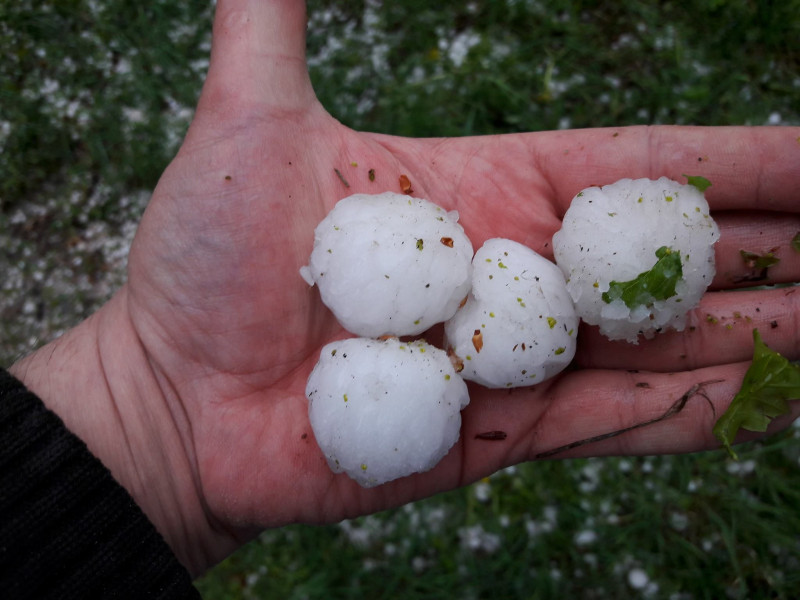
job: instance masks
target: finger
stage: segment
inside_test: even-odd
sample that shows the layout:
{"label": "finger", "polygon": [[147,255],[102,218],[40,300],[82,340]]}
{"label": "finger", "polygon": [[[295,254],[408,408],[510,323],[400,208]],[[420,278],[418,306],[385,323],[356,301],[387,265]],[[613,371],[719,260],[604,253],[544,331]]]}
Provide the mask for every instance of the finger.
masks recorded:
{"label": "finger", "polygon": [[[553,403],[538,422],[531,439],[531,453],[535,456],[570,443],[563,432],[567,430],[569,439],[579,433],[577,440],[588,439],[633,427],[630,431],[594,443],[583,445],[555,456],[645,455],[687,453],[719,448],[720,444],[713,434],[713,427],[739,389],[748,363],[740,363],[710,368],[669,374],[605,372],[598,378],[596,372],[588,371],[560,381],[553,393],[568,400]],[[791,415],[774,421],[770,434],[784,427],[800,414],[800,402],[791,404]],[[658,420],[680,400],[687,400],[682,409],[662,420]],[[739,441],[760,436],[742,434]],[[653,424],[635,427],[649,422]]]}
{"label": "finger", "polygon": [[[717,213],[713,215],[720,229],[720,239],[715,247],[716,275],[712,285],[712,289],[752,286],[800,281],[800,253],[793,246],[793,240],[800,232],[800,214],[743,211]],[[770,266],[755,259],[752,255],[779,261]]]}
{"label": "finger", "polygon": [[[472,480],[489,470],[529,460],[565,446],[631,428],[626,432],[555,453],[552,458],[591,456],[671,454],[693,452],[718,448],[719,444],[712,432],[716,419],[721,416],[740,386],[747,365],[741,363],[674,374],[632,373],[621,371],[582,371],[559,378],[540,398],[535,388],[519,389],[504,398],[487,392],[473,393],[473,400],[464,413],[463,438],[464,480]],[[800,402],[792,404],[793,414],[787,418],[777,419],[771,431],[785,426],[800,413]],[[501,440],[486,440],[478,434],[486,431],[502,431],[507,435]],[[662,420],[657,420],[685,396],[687,401],[681,410]],[[639,428],[635,425],[657,421]]]}
{"label": "finger", "polygon": [[220,0],[217,5],[213,31],[211,60],[207,79],[201,97],[199,112],[210,112],[216,120],[234,117],[243,109],[259,111],[259,117],[265,112],[306,110],[315,100],[305,61],[305,42],[306,20],[305,3],[301,0]]}
{"label": "finger", "polygon": [[620,369],[636,369],[665,372],[698,368],[750,360],[753,352],[752,330],[758,329],[767,345],[791,360],[800,359],[800,342],[797,338],[797,316],[800,309],[800,289],[792,287],[763,290],[716,292],[706,294],[698,307],[688,314],[684,332],[667,332],[656,335],[652,340],[640,339],[638,346],[622,341],[609,341],[601,335],[596,327],[583,327],[580,331],[575,363],[585,368]]}
{"label": "finger", "polygon": [[623,128],[548,132],[543,134],[530,134],[529,141],[534,163],[546,173],[563,212],[578,191],[592,185],[604,185],[622,178],[633,178],[666,176],[677,181],[686,181],[683,175],[701,175],[713,183],[706,193],[712,210],[747,209],[798,211],[797,185],[800,175],[800,127],[731,127],[637,126]]}

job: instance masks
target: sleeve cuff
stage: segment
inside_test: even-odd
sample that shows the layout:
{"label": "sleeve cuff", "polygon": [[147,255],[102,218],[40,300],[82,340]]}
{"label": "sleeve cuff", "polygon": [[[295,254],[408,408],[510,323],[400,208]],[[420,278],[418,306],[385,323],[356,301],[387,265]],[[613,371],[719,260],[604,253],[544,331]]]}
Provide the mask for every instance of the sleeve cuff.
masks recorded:
{"label": "sleeve cuff", "polygon": [[200,599],[188,572],[178,561],[167,544],[124,488],[116,482],[108,470],[41,400],[5,370],[0,369],[0,515],[0,589],[6,598],[106,599]]}

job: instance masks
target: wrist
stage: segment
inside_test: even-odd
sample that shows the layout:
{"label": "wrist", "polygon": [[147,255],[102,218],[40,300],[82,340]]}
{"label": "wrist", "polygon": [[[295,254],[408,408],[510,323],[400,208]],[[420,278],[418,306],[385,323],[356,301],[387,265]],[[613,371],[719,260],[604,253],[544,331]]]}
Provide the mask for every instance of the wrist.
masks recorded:
{"label": "wrist", "polygon": [[13,365],[9,371],[42,400],[111,472],[115,479],[124,486],[172,548],[179,560],[195,574],[207,563],[198,539],[209,526],[195,479],[188,424],[174,402],[169,399],[136,334],[127,310],[127,291],[124,287],[116,296],[92,316],[64,335]]}

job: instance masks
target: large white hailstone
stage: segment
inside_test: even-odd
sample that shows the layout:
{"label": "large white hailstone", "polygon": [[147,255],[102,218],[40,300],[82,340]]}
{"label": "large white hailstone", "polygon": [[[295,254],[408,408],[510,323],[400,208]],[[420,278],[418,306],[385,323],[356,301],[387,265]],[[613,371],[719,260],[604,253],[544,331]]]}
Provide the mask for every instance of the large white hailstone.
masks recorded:
{"label": "large white hailstone", "polygon": [[332,311],[342,326],[354,334],[367,337],[415,335],[452,316],[469,290],[473,249],[454,211],[449,212],[426,200],[389,192],[375,195],[358,194],[342,199],[316,228],[314,244],[309,266],[301,268],[301,274],[310,285],[317,284],[323,301]]}
{"label": "large white hailstone", "polygon": [[719,229],[709,214],[709,208],[702,192],[693,185],[684,185],[664,177],[657,180],[641,179],[624,179],[609,185],[585,189],[576,196],[564,217],[561,230],[552,237],[555,260],[566,276],[568,289],[580,318],[590,324],[599,326],[601,332],[611,340],[621,339],[637,344],[639,333],[650,339],[660,330],[669,328],[682,331],[685,325],[686,313],[697,305],[714,276],[714,245],[719,237]]}
{"label": "large white hailstone", "polygon": [[530,386],[556,375],[570,363],[575,354],[578,322],[572,301],[567,291],[563,274],[556,265],[527,247],[511,240],[495,238],[487,241],[474,256],[472,289],[465,305],[445,325],[446,344],[453,359],[459,367],[463,364],[462,377],[490,388]]}
{"label": "large white hailstone", "polygon": [[333,472],[344,472],[364,487],[372,487],[403,476],[432,469],[458,440],[461,420],[460,412],[469,402],[467,386],[457,374],[445,352],[422,341],[405,343],[395,339],[382,340],[351,338],[326,345],[307,382],[306,395],[309,401],[309,418],[317,441]]}

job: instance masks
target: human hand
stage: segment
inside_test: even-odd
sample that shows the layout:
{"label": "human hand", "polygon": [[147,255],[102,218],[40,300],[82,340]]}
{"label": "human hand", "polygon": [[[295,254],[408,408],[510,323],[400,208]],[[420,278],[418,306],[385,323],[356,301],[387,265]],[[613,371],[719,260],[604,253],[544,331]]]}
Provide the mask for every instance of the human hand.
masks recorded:
{"label": "human hand", "polygon": [[[14,368],[84,440],[130,491],[191,571],[198,574],[261,529],[294,522],[325,523],[394,506],[465,484],[556,447],[649,420],[661,414],[696,383],[720,380],[703,390],[720,413],[739,385],[751,352],[750,330],[759,326],[768,344],[793,359],[800,355],[795,338],[796,299],[785,289],[730,293],[735,281],[749,272],[738,250],[765,252],[776,246],[783,262],[769,270],[767,283],[797,280],[800,262],[788,244],[800,227],[795,201],[800,149],[798,128],[629,128],[450,139],[418,140],[355,132],[335,121],[316,100],[304,63],[305,7],[296,0],[219,0],[217,10],[211,67],[195,119],[183,146],[158,185],[131,250],[128,282],[105,308],[67,336]],[[717,247],[718,278],[682,334],[666,334],[637,346],[604,341],[591,329],[582,329],[575,369],[537,387],[506,392],[472,387],[459,443],[434,470],[367,490],[329,470],[308,424],[305,382],[323,344],[346,334],[297,272],[310,255],[314,226],[341,197],[358,192],[399,191],[398,176],[408,175],[416,195],[457,211],[476,248],[490,237],[510,237],[551,258],[550,241],[571,198],[583,187],[626,178],[700,173],[714,183],[707,195],[723,235]],[[717,446],[710,432],[715,417],[704,402],[689,402],[681,413],[658,424],[567,452],[562,456],[688,452]],[[476,433],[506,431],[504,441],[476,440]]]}

